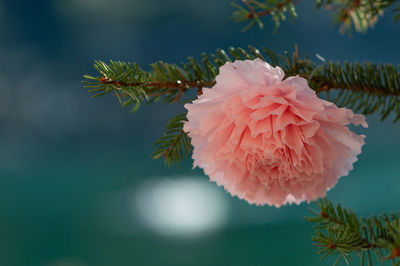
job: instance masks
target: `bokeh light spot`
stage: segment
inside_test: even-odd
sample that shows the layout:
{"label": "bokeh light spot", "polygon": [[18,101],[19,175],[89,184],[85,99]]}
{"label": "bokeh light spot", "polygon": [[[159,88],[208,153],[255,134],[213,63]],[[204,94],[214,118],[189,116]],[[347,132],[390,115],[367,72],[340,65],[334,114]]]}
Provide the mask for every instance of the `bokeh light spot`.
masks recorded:
{"label": "bokeh light spot", "polygon": [[166,235],[187,236],[192,236],[214,230],[222,226],[226,222],[228,211],[228,206],[224,196],[226,195],[215,186],[215,184],[209,183],[205,177],[183,177],[179,178],[169,178],[149,180],[139,187],[134,204],[143,221],[144,225],[155,232]]}

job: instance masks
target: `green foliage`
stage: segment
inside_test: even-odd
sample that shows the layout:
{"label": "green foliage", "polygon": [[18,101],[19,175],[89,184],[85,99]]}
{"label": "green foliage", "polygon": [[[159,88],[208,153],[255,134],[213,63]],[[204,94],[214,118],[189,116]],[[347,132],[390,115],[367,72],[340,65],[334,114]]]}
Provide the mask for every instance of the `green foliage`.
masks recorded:
{"label": "green foliage", "polygon": [[145,72],[135,63],[129,63],[111,60],[109,65],[101,61],[95,61],[94,67],[100,75],[95,77],[88,75],[84,75],[85,80],[84,82],[86,88],[90,88],[89,92],[94,94],[93,98],[113,92],[117,97],[120,103],[124,106],[135,104],[135,107],[131,110],[136,110],[141,102],[148,97],[144,89],[141,85],[147,82],[149,77],[149,74]]}
{"label": "green foliage", "polygon": [[[396,8],[391,9],[395,14],[395,21],[400,20],[400,2],[396,0],[315,0],[315,9],[323,9],[333,12],[333,23],[340,25],[340,31],[351,33],[354,28],[357,32],[365,32],[376,24],[379,16],[383,15],[384,10],[393,6],[397,3]],[[274,22],[276,27],[279,27],[281,21],[286,20],[287,13],[292,18],[297,18],[295,4],[300,1],[280,0],[268,0],[260,2],[255,0],[242,0],[244,7],[235,2],[231,4],[238,9],[233,12],[232,19],[236,22],[249,22],[244,29],[248,29],[256,23],[263,29],[263,24],[259,18],[263,16],[270,16]]]}
{"label": "green foliage", "polygon": [[[141,102],[147,98],[150,103],[161,99],[167,103],[175,103],[189,91],[194,90],[201,95],[203,87],[212,87],[215,83],[215,78],[219,71],[220,66],[238,59],[242,60],[259,58],[270,63],[274,66],[280,65],[285,72],[286,76],[298,75],[307,79],[311,88],[320,94],[335,95],[334,99],[329,99],[341,106],[345,106],[366,114],[379,113],[383,120],[391,114],[395,114],[395,121],[400,120],[400,73],[398,68],[391,64],[379,65],[372,63],[361,64],[357,63],[348,63],[342,64],[333,62],[323,63],[319,65],[308,58],[300,58],[297,48],[291,56],[286,52],[282,55],[276,54],[266,47],[259,49],[249,46],[247,50],[240,48],[229,48],[227,52],[218,48],[215,53],[202,54],[200,62],[193,58],[189,57],[186,63],[172,64],[160,62],[151,65],[151,72],[146,72],[140,69],[136,63],[114,62],[107,64],[96,60],[95,68],[100,74],[95,77],[84,75],[86,87],[92,88],[89,92],[96,93],[95,97],[113,92],[124,106],[134,105],[133,110],[136,110]],[[171,155],[172,161],[168,152],[165,158],[168,164],[182,157]]]}
{"label": "green foliage", "polygon": [[234,2],[231,3],[237,10],[233,13],[231,19],[236,22],[240,22],[249,21],[249,23],[241,30],[245,31],[252,27],[256,22],[260,28],[263,28],[263,23],[259,18],[263,16],[269,15],[273,21],[275,25],[275,30],[279,27],[281,22],[286,20],[288,15],[292,19],[297,18],[296,10],[294,4],[298,1],[286,0],[268,0],[261,2],[254,0],[242,0],[245,6],[244,7]]}
{"label": "green foliage", "polygon": [[368,62],[363,64],[357,63],[346,63],[342,65],[338,63],[329,62],[323,66],[322,70],[315,75],[312,79],[315,90],[320,91],[325,90],[329,92],[329,88],[340,88],[339,92],[333,100],[338,106],[345,106],[352,109],[356,112],[360,112],[364,114],[371,114],[379,111],[382,121],[390,114],[395,114],[394,122],[400,120],[400,75],[399,68],[391,64],[376,64]]}
{"label": "green foliage", "polygon": [[175,161],[177,164],[180,168],[180,161],[186,156],[190,154],[191,148],[190,140],[186,132],[183,131],[183,126],[185,121],[187,121],[186,117],[186,113],[178,115],[171,120],[166,126],[164,136],[160,137],[154,144],[156,147],[156,151],[152,155],[155,160],[163,156],[164,156],[165,162],[169,168]]}
{"label": "green foliage", "polygon": [[316,210],[310,209],[314,216],[304,218],[311,222],[316,223],[314,236],[312,238],[314,242],[319,248],[318,253],[322,255],[321,260],[331,255],[337,255],[338,257],[335,264],[344,259],[348,265],[351,260],[351,254],[357,254],[361,259],[361,266],[367,261],[367,265],[372,265],[373,258],[370,252],[374,252],[377,259],[380,263],[386,260],[392,260],[394,265],[400,265],[400,217],[393,214],[389,215],[383,215],[379,217],[375,216],[359,219],[354,212],[341,207],[340,203],[334,206],[328,199],[323,199],[316,202]]}
{"label": "green foliage", "polygon": [[[333,12],[334,13],[333,18],[334,23],[341,25],[340,29],[341,33],[346,31],[350,32],[354,29],[358,32],[365,33],[369,28],[374,27],[378,20],[379,16],[383,15],[384,10],[388,8],[397,2],[399,6],[398,0],[324,0],[316,0],[316,9],[322,8],[322,7]],[[399,10],[392,10],[396,12],[395,18],[400,15]]]}

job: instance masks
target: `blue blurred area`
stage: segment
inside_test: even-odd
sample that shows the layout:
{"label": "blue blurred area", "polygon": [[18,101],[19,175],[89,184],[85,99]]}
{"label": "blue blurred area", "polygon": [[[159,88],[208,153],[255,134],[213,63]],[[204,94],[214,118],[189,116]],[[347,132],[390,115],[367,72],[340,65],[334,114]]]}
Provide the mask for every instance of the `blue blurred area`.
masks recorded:
{"label": "blue blurred area", "polygon": [[[312,58],[317,53],[328,60],[400,62],[398,48],[400,33],[390,14],[380,19],[376,27],[365,34],[356,34],[351,38],[339,34],[325,11],[314,12],[312,1],[302,1],[298,8],[299,18],[293,23],[284,23],[274,35],[273,24],[267,22],[264,31],[255,27],[242,34],[241,26],[227,20],[233,10],[228,1],[140,0],[62,0],[22,1],[0,0],[0,265],[56,266],[125,265],[330,265],[332,260],[321,262],[311,241],[312,227],[301,219],[308,214],[308,205],[281,207],[256,207],[229,195],[208,180],[199,169],[191,171],[191,160],[187,160],[181,170],[164,167],[163,162],[151,160],[152,143],[163,131],[164,126],[172,116],[182,110],[181,106],[157,104],[144,106],[133,115],[120,107],[116,99],[104,96],[93,101],[80,82],[84,73],[93,73],[92,64],[95,59],[136,61],[145,68],[154,61],[180,62],[189,56],[199,57],[200,53],[231,46],[267,46],[276,52],[291,51],[297,42],[303,55],[307,52]],[[398,209],[400,180],[398,170],[400,125],[391,123],[391,117],[382,123],[374,116],[368,117],[369,129],[356,129],[368,136],[363,152],[350,175],[343,178],[328,195],[329,199],[340,202],[362,215]],[[162,197],[140,195],[159,192],[158,185],[147,184],[147,179],[186,192],[207,193],[214,204],[191,197],[190,193],[171,193],[162,189]],[[197,235],[178,236],[167,230],[179,230],[180,226],[197,229]],[[205,221],[214,221],[207,231],[202,222],[191,218],[203,215]],[[183,200],[191,209],[175,213]],[[215,213],[220,213],[220,220],[210,220]]]}

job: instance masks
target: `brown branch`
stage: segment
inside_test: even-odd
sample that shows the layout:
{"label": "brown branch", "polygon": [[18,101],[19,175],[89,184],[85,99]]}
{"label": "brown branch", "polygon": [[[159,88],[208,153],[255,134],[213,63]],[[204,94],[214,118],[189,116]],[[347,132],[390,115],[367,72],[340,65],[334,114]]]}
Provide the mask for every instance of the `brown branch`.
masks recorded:
{"label": "brown branch", "polygon": [[[380,89],[376,87],[360,86],[355,86],[355,85],[350,87],[348,84],[342,83],[333,82],[323,78],[319,77],[313,77],[312,76],[311,81],[316,83],[318,86],[318,92],[326,92],[337,89],[348,90],[362,92],[367,92],[372,93],[377,95],[392,96],[400,96],[400,90],[398,89],[394,91]],[[300,75],[307,79],[309,77],[306,75]]]}
{"label": "brown branch", "polygon": [[[249,4],[247,0],[243,0],[243,1],[250,11],[247,15],[248,20],[257,16],[258,17],[268,15],[275,11],[279,10],[285,7],[289,4],[292,3],[293,0],[287,0],[277,5],[276,6],[276,7],[261,11],[255,11],[255,9]],[[299,1],[295,1],[295,5],[297,2]]]}
{"label": "brown branch", "polygon": [[171,152],[178,142],[179,140],[183,135],[185,133],[183,129],[182,129],[178,135],[176,137],[174,141],[170,147],[166,150],[165,149],[164,155],[165,159],[167,159]]}
{"label": "brown branch", "polygon": [[387,257],[384,259],[394,259],[400,257],[400,247],[395,247],[391,250],[391,254]]}
{"label": "brown branch", "polygon": [[326,212],[321,211],[320,214],[320,216],[324,218],[324,219],[328,219],[330,221],[342,226],[345,226],[345,224],[335,218],[330,216],[325,213]]}
{"label": "brown branch", "polygon": [[[331,216],[322,211],[320,212],[320,216],[338,225],[345,227],[346,225],[346,224]],[[365,246],[363,246],[363,248],[370,249],[380,248],[380,247],[376,245],[369,242],[367,238],[361,238],[362,241]],[[333,241],[332,243],[330,243],[328,247],[331,249],[336,249],[336,245]],[[355,232],[358,233],[361,237],[361,233]]]}
{"label": "brown branch", "polygon": [[349,6],[343,9],[345,10],[342,11],[342,15],[339,16],[340,21],[343,23],[345,23],[350,17],[352,12],[358,8],[359,8],[360,4],[360,0],[353,0]]}
{"label": "brown branch", "polygon": [[[217,82],[213,81],[185,81],[187,80],[176,82],[159,82],[139,83],[141,82],[129,83],[120,81],[116,81],[109,79],[105,77],[101,77],[99,81],[103,84],[108,84],[113,85],[119,87],[146,87],[149,96],[159,96],[170,92],[174,89],[179,88],[177,94],[175,98],[172,102],[177,102],[181,98],[188,88],[197,88],[197,94],[198,96],[202,94],[202,89],[205,87],[212,87]],[[161,92],[156,91],[161,88],[167,88],[167,91]],[[124,96],[128,96],[123,94],[122,94]]]}
{"label": "brown branch", "polygon": [[[189,88],[197,88],[197,94],[198,96],[202,94],[202,89],[205,87],[211,87],[215,85],[215,80],[205,81],[191,81],[169,82],[156,82],[142,83],[138,82],[134,83],[129,83],[118,81],[114,81],[104,77],[100,78],[100,83],[105,84],[111,84],[115,86],[122,87],[138,87],[136,86],[146,87],[149,96],[159,96],[167,93],[177,88],[179,89],[177,96],[174,100],[174,102],[178,101],[186,91]],[[331,81],[322,77],[318,76],[313,76],[310,81],[317,85],[316,92],[328,92],[337,89],[346,90],[350,90],[356,92],[367,92],[372,93],[378,95],[389,96],[393,96],[400,97],[400,90],[390,91],[392,90],[383,90],[383,88],[372,87],[362,86],[350,86],[344,83],[338,83],[335,81]],[[301,74],[298,75],[306,79],[309,79],[309,74]],[[166,88],[169,90],[162,92],[158,92],[156,91],[161,88]]]}
{"label": "brown branch", "polygon": [[136,87],[138,86],[152,88],[176,88],[181,87],[192,88],[207,87],[215,85],[215,81],[210,81],[206,82],[202,81],[192,81],[170,82],[155,82],[143,83],[139,82],[129,83],[121,81],[116,81],[103,77],[98,81],[103,84],[109,84],[114,85],[120,87]]}

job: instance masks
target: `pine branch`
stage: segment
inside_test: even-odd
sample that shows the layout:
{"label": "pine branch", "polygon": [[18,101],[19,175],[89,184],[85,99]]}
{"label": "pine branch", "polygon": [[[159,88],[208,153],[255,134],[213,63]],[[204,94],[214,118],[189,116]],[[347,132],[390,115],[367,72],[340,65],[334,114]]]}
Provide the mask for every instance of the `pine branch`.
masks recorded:
{"label": "pine branch", "polygon": [[95,61],[94,68],[99,72],[100,76],[95,77],[88,75],[84,75],[85,80],[82,82],[85,84],[85,88],[90,88],[89,93],[93,93],[93,98],[113,92],[118,99],[121,105],[125,106],[136,104],[132,111],[136,110],[144,99],[147,99],[147,93],[141,85],[147,83],[149,78],[149,74],[145,72],[135,63],[129,63],[117,61],[110,61],[110,65],[100,61]]}
{"label": "pine branch", "polygon": [[[321,9],[323,8],[333,13],[333,22],[340,25],[340,32],[347,32],[351,33],[354,28],[358,32],[365,32],[376,24],[379,16],[383,15],[384,10],[388,9],[397,3],[396,7],[391,9],[395,14],[394,22],[400,19],[400,3],[396,0],[316,0],[315,9]],[[242,0],[244,6],[240,5],[236,3],[232,3],[237,9],[233,14],[231,18],[236,22],[250,21],[244,29],[245,31],[256,23],[263,29],[263,24],[259,18],[263,16],[271,16],[276,28],[279,27],[281,21],[286,20],[286,13],[292,18],[298,17],[294,6],[300,1],[294,1],[286,0],[276,1],[266,0],[262,2],[251,0]]]}
{"label": "pine branch", "polygon": [[[85,75],[87,87],[92,88],[89,92],[96,93],[95,97],[112,91],[120,100],[128,96],[128,101],[122,101],[124,106],[143,101],[146,97],[151,102],[163,98],[165,102],[173,103],[179,100],[187,92],[194,89],[201,95],[203,87],[212,87],[215,83],[215,78],[219,71],[219,67],[229,61],[260,58],[269,62],[274,66],[279,65],[283,68],[287,76],[299,75],[309,80],[309,85],[318,93],[338,94],[331,100],[339,105],[348,107],[366,114],[380,112],[382,120],[392,113],[396,114],[395,121],[400,119],[400,69],[392,64],[358,63],[347,63],[343,64],[331,62],[319,65],[306,57],[301,60],[297,49],[291,56],[287,53],[280,55],[274,53],[265,47],[259,50],[249,45],[248,51],[241,48],[229,48],[228,52],[218,49],[215,54],[202,54],[201,63],[190,57],[187,62],[179,65],[160,62],[152,65],[153,72],[144,72],[134,63],[117,62],[124,67],[116,68],[112,66],[116,64],[113,60],[109,65],[97,60],[95,66],[101,75],[96,77]],[[102,71],[107,68],[108,72]]]}
{"label": "pine branch", "polygon": [[[350,34],[354,28],[358,32],[365,33],[369,28],[374,27],[378,20],[379,16],[382,16],[385,9],[387,9],[399,0],[324,0],[316,0],[316,9],[324,8],[333,12],[334,13],[333,18],[334,23],[340,25],[340,32],[345,33],[347,30]],[[399,10],[400,4],[398,3],[397,9],[393,9],[394,12],[397,12],[396,16],[400,15]]]}
{"label": "pine branch", "polygon": [[263,28],[263,23],[260,19],[260,17],[270,15],[275,24],[275,29],[279,28],[281,21],[286,21],[287,14],[292,18],[297,18],[297,14],[295,8],[295,4],[300,1],[293,0],[269,1],[260,2],[255,0],[241,0],[246,8],[234,2],[230,3],[237,9],[232,15],[231,19],[236,22],[251,21],[241,30],[245,31],[252,27],[256,22],[260,28]]}
{"label": "pine branch", "polygon": [[186,115],[188,113],[184,113],[178,115],[171,120],[166,126],[164,135],[155,142],[156,150],[152,155],[155,160],[163,156],[165,158],[165,162],[169,168],[175,161],[177,164],[180,168],[180,162],[184,157],[184,155],[189,155],[191,150],[190,140],[186,132],[183,131],[183,125],[186,120],[187,122]]}
{"label": "pine branch", "polygon": [[400,265],[400,218],[393,214],[389,216],[384,214],[380,217],[373,216],[369,218],[363,218],[359,219],[353,211],[342,208],[340,204],[335,206],[325,198],[315,203],[317,210],[311,209],[314,216],[304,218],[307,220],[317,224],[315,227],[315,233],[312,238],[315,245],[319,247],[318,253],[322,255],[321,260],[331,255],[337,255],[338,257],[335,264],[344,259],[348,265],[351,260],[351,255],[354,253],[361,257],[361,266],[364,262],[367,258],[368,265],[372,265],[372,257],[371,252],[375,253],[377,260],[381,263],[386,260],[392,260],[395,265]]}
{"label": "pine branch", "polygon": [[339,92],[333,101],[340,106],[345,106],[363,114],[371,114],[376,112],[380,112],[380,116],[382,120],[388,117],[391,113],[395,114],[394,121],[398,121],[400,117],[400,73],[398,68],[391,64],[382,64],[378,65],[373,63],[366,63],[362,64],[356,63],[345,63],[344,66],[338,63],[329,62],[322,67],[322,70],[312,77],[309,84],[318,92],[328,92],[335,88],[339,88]]}
{"label": "pine branch", "polygon": [[[335,98],[330,100],[341,106],[345,106],[366,114],[379,112],[382,120],[391,114],[395,115],[395,121],[400,120],[400,70],[392,64],[379,65],[372,63],[361,64],[357,63],[347,63],[343,64],[330,62],[318,65],[307,57],[301,59],[297,48],[291,56],[287,52],[282,55],[276,54],[267,48],[257,49],[249,45],[248,50],[240,48],[229,48],[227,52],[218,48],[215,53],[209,54],[202,53],[201,62],[189,57],[187,62],[178,65],[159,62],[152,64],[150,72],[145,72],[135,63],[118,62],[112,61],[108,64],[100,61],[96,61],[94,68],[100,73],[97,77],[85,75],[85,83],[91,93],[95,93],[94,97],[112,92],[119,100],[123,106],[133,106],[132,111],[136,110],[143,101],[152,102],[160,100],[169,103],[174,103],[178,101],[188,92],[194,90],[198,95],[202,93],[202,87],[212,87],[215,83],[215,78],[218,74],[220,66],[238,59],[242,60],[259,58],[275,66],[280,65],[285,72],[286,76],[298,75],[307,79],[311,88],[320,94],[326,94]],[[169,160],[168,154],[165,160]]]}

